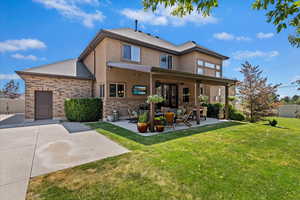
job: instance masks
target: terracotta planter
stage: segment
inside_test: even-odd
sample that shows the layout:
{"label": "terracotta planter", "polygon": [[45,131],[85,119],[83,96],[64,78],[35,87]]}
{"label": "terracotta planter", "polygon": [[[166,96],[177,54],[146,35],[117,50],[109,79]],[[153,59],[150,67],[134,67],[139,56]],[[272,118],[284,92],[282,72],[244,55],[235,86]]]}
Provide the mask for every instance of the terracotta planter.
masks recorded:
{"label": "terracotta planter", "polygon": [[154,120],[154,125],[160,125],[161,121],[162,120]]}
{"label": "terracotta planter", "polygon": [[164,130],[164,125],[156,125],[155,128],[156,132],[163,132]]}
{"label": "terracotta planter", "polygon": [[140,133],[144,133],[147,132],[148,127],[148,123],[137,123],[137,128]]}

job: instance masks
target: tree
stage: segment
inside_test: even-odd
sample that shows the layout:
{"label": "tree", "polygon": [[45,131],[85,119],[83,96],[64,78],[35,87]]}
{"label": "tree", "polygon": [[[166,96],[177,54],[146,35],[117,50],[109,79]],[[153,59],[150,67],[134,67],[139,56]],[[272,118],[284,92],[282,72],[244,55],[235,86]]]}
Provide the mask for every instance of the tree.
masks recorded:
{"label": "tree", "polygon": [[[300,0],[255,0],[252,4],[252,9],[257,10],[263,10],[267,11],[266,15],[268,23],[272,23],[276,28],[278,33],[287,28],[287,27],[291,27],[295,29],[295,35],[289,35],[288,39],[292,46],[299,48],[300,46]],[[191,14],[194,10],[203,15],[203,16],[207,16],[211,14],[212,9],[218,7],[218,0],[143,0],[143,4],[145,9],[150,9],[155,12],[159,5],[166,7],[173,7],[172,13],[173,15],[183,17],[183,16]]]}
{"label": "tree", "polygon": [[300,79],[298,80],[297,80],[294,82],[292,83],[295,84],[298,86],[298,90],[300,90]]}
{"label": "tree", "polygon": [[14,80],[11,80],[5,84],[2,90],[2,93],[7,96],[11,98],[14,98],[20,95],[18,93],[19,87],[19,83]]}
{"label": "tree", "polygon": [[281,101],[285,104],[289,104],[291,101],[290,97],[288,96],[286,96],[282,98]]}
{"label": "tree", "polygon": [[267,83],[267,78],[263,77],[262,74],[263,71],[259,69],[259,66],[253,66],[248,62],[244,63],[246,64],[242,64],[241,72],[245,78],[238,85],[238,90],[245,112],[245,113],[251,122],[254,122],[271,113],[274,103],[274,96],[276,96],[277,89],[279,85],[273,85]]}

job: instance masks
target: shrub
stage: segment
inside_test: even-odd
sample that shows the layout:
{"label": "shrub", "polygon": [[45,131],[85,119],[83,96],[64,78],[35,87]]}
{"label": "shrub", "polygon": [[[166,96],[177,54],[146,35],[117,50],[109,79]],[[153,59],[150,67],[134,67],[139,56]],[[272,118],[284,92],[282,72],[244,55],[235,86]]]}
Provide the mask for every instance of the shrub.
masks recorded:
{"label": "shrub", "polygon": [[102,115],[102,100],[98,98],[79,98],[75,99],[66,99],[64,103],[65,114],[67,119],[70,121],[83,122],[96,121],[100,119]]}
{"label": "shrub", "polygon": [[274,120],[269,120],[269,125],[275,127],[276,127],[277,123],[278,123],[277,120],[273,119]]}
{"label": "shrub", "polygon": [[231,120],[244,121],[245,119],[245,115],[242,113],[238,111],[234,111],[236,112],[231,113],[229,117]]}
{"label": "shrub", "polygon": [[222,109],[223,109],[223,104],[219,103],[212,104],[210,103],[205,105],[204,103],[204,106],[207,106],[207,117],[218,118],[219,111]]}
{"label": "shrub", "polygon": [[241,112],[239,112],[239,111],[235,109],[233,105],[229,104],[229,119],[233,120],[242,121],[246,119],[245,115]]}

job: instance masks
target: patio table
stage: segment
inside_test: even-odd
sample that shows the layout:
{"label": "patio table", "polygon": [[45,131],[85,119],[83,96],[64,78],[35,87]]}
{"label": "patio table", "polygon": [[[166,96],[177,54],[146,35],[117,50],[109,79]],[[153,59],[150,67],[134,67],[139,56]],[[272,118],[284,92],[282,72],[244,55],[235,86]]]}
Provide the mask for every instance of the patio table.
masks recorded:
{"label": "patio table", "polygon": [[[197,118],[197,109],[195,108],[193,108],[193,113],[192,118],[194,121],[194,118]],[[200,108],[200,113],[203,112],[204,109],[202,108]]]}

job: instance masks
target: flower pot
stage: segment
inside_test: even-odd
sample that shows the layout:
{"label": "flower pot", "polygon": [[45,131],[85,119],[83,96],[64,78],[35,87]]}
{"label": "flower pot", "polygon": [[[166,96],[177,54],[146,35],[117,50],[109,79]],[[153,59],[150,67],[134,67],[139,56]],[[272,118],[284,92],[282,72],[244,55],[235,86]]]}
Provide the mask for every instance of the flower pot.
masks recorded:
{"label": "flower pot", "polygon": [[163,132],[164,130],[164,125],[156,125],[155,128],[156,132]]}
{"label": "flower pot", "polygon": [[148,123],[137,123],[137,128],[140,133],[144,133],[147,132],[148,127]]}
{"label": "flower pot", "polygon": [[161,124],[161,120],[154,120],[154,125],[160,125]]}

